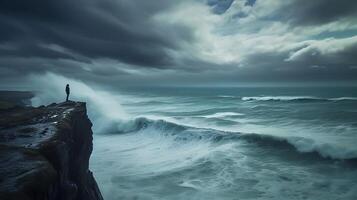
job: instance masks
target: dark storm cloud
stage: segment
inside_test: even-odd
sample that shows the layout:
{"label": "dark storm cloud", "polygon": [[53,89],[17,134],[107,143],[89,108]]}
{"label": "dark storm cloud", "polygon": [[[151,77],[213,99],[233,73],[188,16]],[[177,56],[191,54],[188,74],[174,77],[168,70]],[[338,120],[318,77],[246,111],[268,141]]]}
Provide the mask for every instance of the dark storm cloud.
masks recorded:
{"label": "dark storm cloud", "polygon": [[265,80],[268,81],[304,81],[302,80],[311,81],[315,80],[334,81],[338,80],[345,81],[355,81],[357,76],[357,70],[350,67],[356,65],[357,49],[357,45],[352,45],[342,49],[340,51],[328,53],[323,53],[318,49],[311,48],[311,50],[307,51],[299,56],[299,58],[291,60],[287,60],[291,55],[291,51],[296,51],[308,47],[302,44],[300,47],[284,51],[264,52],[252,54],[246,57],[243,68],[237,74],[242,78],[253,79],[259,81]]}
{"label": "dark storm cloud", "polygon": [[[179,24],[172,25],[153,22],[152,17],[159,11],[170,8],[173,3],[163,0],[152,2],[142,1],[86,0],[71,1],[67,0],[35,0],[31,1],[13,0],[2,0],[0,4],[0,42],[9,48],[0,48],[1,56],[33,57],[74,59],[75,55],[79,55],[91,58],[110,58],[119,60],[126,63],[158,68],[164,68],[174,63],[167,50],[179,50],[180,42],[193,40],[189,29]],[[45,48],[53,43],[67,50],[59,52],[54,49]]]}
{"label": "dark storm cloud", "polygon": [[270,17],[280,20],[287,21],[294,25],[316,25],[323,24],[339,20],[345,18],[352,18],[357,17],[357,1],[353,0],[315,0],[307,1],[295,0],[287,1],[274,15]]}
{"label": "dark storm cloud", "polygon": [[248,6],[253,6],[257,0],[246,0],[245,5]]}
{"label": "dark storm cloud", "polygon": [[230,7],[234,1],[235,0],[207,0],[207,4],[212,7],[212,11],[217,14],[221,14],[225,12]]}
{"label": "dark storm cloud", "polygon": [[[270,81],[309,80],[357,80],[357,41],[355,28],[346,25],[356,23],[357,1],[345,0],[288,0],[182,0],[178,1],[168,0],[39,0],[0,0],[0,83],[11,79],[15,82],[19,82],[29,74],[51,72],[72,78],[110,85],[115,82],[141,84],[189,83],[208,82]],[[331,22],[337,22],[332,27],[321,26]],[[332,42],[324,45],[323,40],[333,38]],[[340,18],[343,22],[340,28]]]}
{"label": "dark storm cloud", "polygon": [[[207,0],[207,4],[212,7],[212,11],[216,14],[222,14],[226,12],[231,6],[232,4],[235,0]],[[253,6],[255,4],[256,0],[243,0],[245,6]],[[241,14],[242,13],[238,13],[237,15]]]}
{"label": "dark storm cloud", "polygon": [[298,58],[292,60],[292,62],[297,63],[301,65],[308,66],[326,66],[324,67],[331,66],[351,66],[356,64],[357,52],[357,43],[355,43],[355,46],[348,46],[344,47],[341,51],[329,53],[324,53],[320,51],[320,50],[316,48],[312,48],[310,49],[298,56]]}

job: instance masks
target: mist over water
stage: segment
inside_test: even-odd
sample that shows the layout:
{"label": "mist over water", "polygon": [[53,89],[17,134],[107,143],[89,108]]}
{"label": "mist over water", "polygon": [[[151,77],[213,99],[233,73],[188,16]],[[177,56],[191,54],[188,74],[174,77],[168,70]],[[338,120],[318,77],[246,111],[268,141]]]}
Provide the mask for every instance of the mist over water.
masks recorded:
{"label": "mist over water", "polygon": [[44,75],[33,75],[29,77],[35,89],[36,94],[32,100],[32,105],[37,106],[50,104],[54,102],[61,102],[65,101],[65,85],[69,84],[71,89],[70,100],[77,101],[82,101],[87,103],[87,108],[90,119],[94,121],[93,126],[94,132],[103,132],[112,126],[117,126],[119,122],[129,120],[130,118],[120,104],[120,97],[105,90],[95,89],[80,81],[68,78],[52,73],[48,73]]}
{"label": "mist over water", "polygon": [[94,149],[90,165],[106,200],[125,199],[303,199],[352,200],[357,199],[357,146],[357,88],[178,88],[132,88],[115,91],[103,91],[89,86],[81,82],[53,74],[32,77],[40,91],[32,101],[34,105],[46,104],[63,100],[65,83],[69,83],[71,87],[71,99],[87,102],[89,116],[94,125]]}

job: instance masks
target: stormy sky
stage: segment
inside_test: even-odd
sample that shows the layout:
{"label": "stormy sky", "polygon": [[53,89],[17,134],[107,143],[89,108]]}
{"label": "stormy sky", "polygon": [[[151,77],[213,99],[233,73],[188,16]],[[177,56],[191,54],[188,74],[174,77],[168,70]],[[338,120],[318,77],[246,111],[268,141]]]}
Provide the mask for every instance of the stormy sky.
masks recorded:
{"label": "stormy sky", "polygon": [[357,83],[357,0],[316,0],[310,1],[294,0],[115,0],[0,0],[0,82],[1,86],[26,85],[26,77],[32,74],[42,74],[49,72],[76,79],[103,84],[124,85],[211,85],[250,83],[324,82],[332,84],[341,82],[350,83]]}

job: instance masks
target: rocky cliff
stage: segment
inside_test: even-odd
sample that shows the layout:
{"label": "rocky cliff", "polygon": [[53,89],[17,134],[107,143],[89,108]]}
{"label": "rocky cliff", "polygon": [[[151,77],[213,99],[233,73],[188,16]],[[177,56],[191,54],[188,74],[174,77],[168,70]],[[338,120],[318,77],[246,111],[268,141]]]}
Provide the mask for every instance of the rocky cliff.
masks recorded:
{"label": "rocky cliff", "polygon": [[77,102],[66,102],[59,104],[53,104],[36,108],[30,107],[17,107],[0,110],[0,200],[6,200],[10,199],[33,200],[99,200],[103,199],[91,171],[89,169],[89,160],[92,150],[92,136],[91,123],[87,116],[85,103]]}

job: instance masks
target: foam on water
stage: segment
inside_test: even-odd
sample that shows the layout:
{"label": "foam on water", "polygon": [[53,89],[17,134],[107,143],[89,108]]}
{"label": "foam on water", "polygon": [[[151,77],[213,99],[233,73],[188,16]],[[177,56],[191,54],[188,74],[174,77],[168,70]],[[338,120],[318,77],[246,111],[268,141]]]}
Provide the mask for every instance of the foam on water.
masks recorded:
{"label": "foam on water", "polygon": [[[183,134],[179,130],[184,129],[188,127],[193,130],[196,130],[196,136],[202,137],[201,132],[208,133],[203,130],[210,130],[218,132],[222,134],[229,135],[230,137],[239,134],[248,135],[252,134],[265,136],[261,138],[257,137],[258,140],[265,139],[280,141],[286,141],[295,148],[298,152],[303,153],[315,152],[326,158],[339,159],[357,159],[357,148],[354,142],[348,138],[338,137],[330,138],[326,139],[324,135],[315,135],[318,133],[315,133],[314,137],[307,137],[313,133],[307,134],[307,130],[302,130],[293,134],[287,135],[283,132],[290,131],[283,127],[277,128],[267,128],[264,126],[257,126],[259,125],[243,127],[241,129],[232,127],[228,128],[206,125],[202,122],[196,121],[191,119],[188,121],[175,119],[170,117],[149,116],[141,117],[117,126],[116,129],[110,132],[116,132],[125,133],[137,131],[147,127],[151,127],[151,131],[155,131],[159,132],[166,131],[166,134]],[[301,132],[304,132],[306,136],[302,136]],[[186,139],[189,141],[194,137]],[[245,131],[237,131],[239,130],[247,130]],[[266,134],[268,133],[274,133],[272,134]]]}
{"label": "foam on water", "polygon": [[352,186],[357,177],[356,171],[347,167],[343,163],[337,164],[322,157],[300,154],[282,140],[269,136],[221,132],[209,129],[200,129],[182,126],[161,120],[156,121],[140,118],[137,123],[138,129],[132,133],[123,134],[97,135],[93,160],[91,164],[106,199],[170,199],[233,199],[239,197],[243,199],[269,199],[273,198],[306,199],[322,198],[327,199],[354,199],[357,190],[357,186]]}
{"label": "foam on water", "polygon": [[208,115],[206,115],[202,117],[211,118],[219,118],[223,117],[236,116],[241,116],[245,114],[233,112],[219,112],[214,114]]}
{"label": "foam on water", "polygon": [[357,100],[357,97],[345,97],[327,98],[323,98],[311,96],[252,96],[250,97],[242,97],[241,99],[244,101],[300,101],[298,100],[303,101],[303,100],[308,101],[330,101],[346,101],[348,100],[353,101]]}
{"label": "foam on water", "polygon": [[69,83],[71,87],[71,99],[87,101],[89,116],[94,125],[94,149],[90,165],[106,200],[125,199],[163,199],[167,200],[196,199],[296,199],[357,200],[357,174],[356,167],[357,148],[355,144],[356,130],[353,119],[355,97],[342,96],[332,97],[320,97],[314,94],[300,95],[280,95],[260,96],[261,92],[245,94],[220,95],[228,92],[209,95],[172,96],[168,95],[124,94],[111,92],[92,87],[80,81],[75,80],[49,73],[43,76],[32,76],[30,80],[37,85],[38,92],[32,101],[34,105],[46,104],[62,100],[64,96],[64,84]]}

